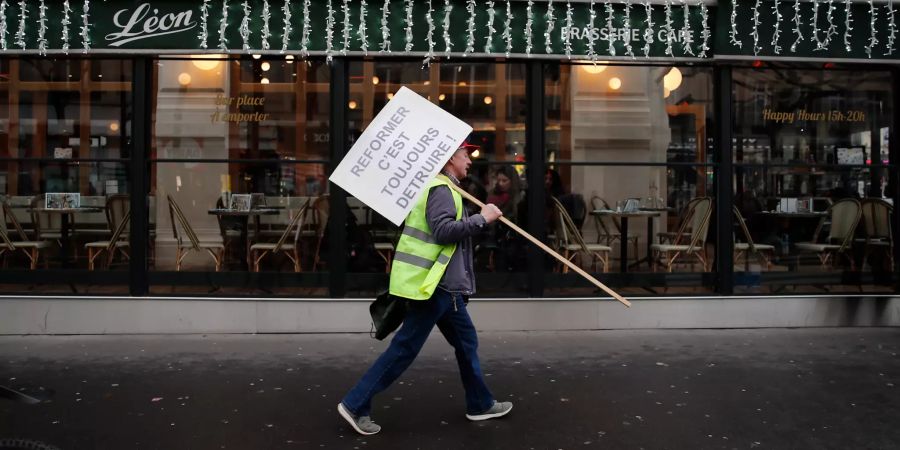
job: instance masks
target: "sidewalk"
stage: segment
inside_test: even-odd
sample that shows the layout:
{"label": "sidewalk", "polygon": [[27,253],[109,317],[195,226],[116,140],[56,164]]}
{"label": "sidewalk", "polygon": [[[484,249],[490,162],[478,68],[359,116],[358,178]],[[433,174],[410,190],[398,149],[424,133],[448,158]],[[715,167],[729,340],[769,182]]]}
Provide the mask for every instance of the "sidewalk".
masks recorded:
{"label": "sidewalk", "polygon": [[679,330],[481,333],[481,361],[496,397],[516,403],[512,414],[502,419],[470,424],[464,417],[463,395],[452,350],[439,334],[432,335],[418,360],[393,387],[375,399],[373,417],[384,429],[378,436],[357,436],[335,411],[337,402],[387,344],[359,334],[271,335],[0,337],[0,384],[31,391],[40,385],[56,391],[51,402],[37,405],[17,404],[0,399],[0,436],[38,439],[64,449],[502,449],[891,449],[900,447],[900,328],[844,328],[840,329]]}

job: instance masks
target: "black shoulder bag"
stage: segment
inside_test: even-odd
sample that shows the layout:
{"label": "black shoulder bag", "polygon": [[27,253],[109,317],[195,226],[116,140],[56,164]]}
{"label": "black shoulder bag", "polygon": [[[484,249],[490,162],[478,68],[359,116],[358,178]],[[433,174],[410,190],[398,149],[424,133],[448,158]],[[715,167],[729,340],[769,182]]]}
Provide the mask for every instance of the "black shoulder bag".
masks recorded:
{"label": "black shoulder bag", "polygon": [[404,319],[408,301],[404,298],[391,295],[386,291],[378,295],[374,301],[369,305],[369,310],[372,320],[372,328],[370,331],[370,336],[381,341],[388,336],[400,326]]}

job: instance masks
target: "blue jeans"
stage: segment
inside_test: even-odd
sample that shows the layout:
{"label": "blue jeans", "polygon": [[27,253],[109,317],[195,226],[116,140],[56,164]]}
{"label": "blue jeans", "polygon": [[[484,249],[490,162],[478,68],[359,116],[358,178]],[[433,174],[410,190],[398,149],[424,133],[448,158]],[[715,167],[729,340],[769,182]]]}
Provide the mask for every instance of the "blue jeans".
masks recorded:
{"label": "blue jeans", "polygon": [[447,340],[454,348],[466,396],[467,413],[472,414],[483,412],[492,406],[494,400],[484,380],[477,353],[477,335],[461,294],[452,294],[438,288],[428,301],[408,301],[409,306],[402,325],[385,351],[342,400],[343,405],[356,416],[370,416],[372,398],[392,384],[411,364],[421,349],[435,324]]}

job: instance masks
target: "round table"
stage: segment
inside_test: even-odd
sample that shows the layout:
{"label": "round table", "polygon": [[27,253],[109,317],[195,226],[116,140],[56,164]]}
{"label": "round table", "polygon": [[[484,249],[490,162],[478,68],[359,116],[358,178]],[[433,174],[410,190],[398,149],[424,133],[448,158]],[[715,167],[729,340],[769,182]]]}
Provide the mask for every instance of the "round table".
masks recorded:
{"label": "round table", "polygon": [[249,218],[253,216],[256,236],[260,235],[260,226],[259,217],[263,215],[276,215],[281,213],[284,207],[266,207],[264,208],[258,208],[247,210],[240,210],[220,208],[209,209],[208,214],[220,217],[234,217],[239,218],[239,222],[241,226],[240,233],[241,247],[240,261],[241,259],[241,265],[244,270],[249,270],[250,265],[247,259],[250,245],[248,234]]}

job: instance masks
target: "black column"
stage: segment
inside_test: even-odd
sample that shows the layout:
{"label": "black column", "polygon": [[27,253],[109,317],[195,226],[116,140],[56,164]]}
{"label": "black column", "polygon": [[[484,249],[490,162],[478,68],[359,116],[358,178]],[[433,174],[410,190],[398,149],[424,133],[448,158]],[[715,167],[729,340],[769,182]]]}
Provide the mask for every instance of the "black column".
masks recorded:
{"label": "black column", "polygon": [[[329,289],[330,296],[336,298],[344,297],[346,293],[345,281],[347,266],[347,247],[345,226],[347,219],[346,192],[335,184],[330,183],[330,200],[329,204],[330,214],[328,225],[329,241],[329,249],[327,265],[328,269]],[[349,149],[349,145],[347,133],[347,117],[346,113],[349,97],[349,61],[341,58],[335,58],[331,64],[330,76],[330,131],[329,135],[330,151],[330,161],[328,167],[329,177]]]}
{"label": "black column", "polygon": [[[526,96],[527,100],[526,137],[527,184],[527,208],[528,231],[537,238],[543,240],[546,233],[544,217],[545,200],[544,183],[544,173],[546,169],[545,140],[544,69],[544,61],[528,61],[526,71]],[[545,271],[544,264],[544,252],[536,246],[529,245],[528,255],[529,293],[531,297],[543,297]]]}
{"label": "black column", "polygon": [[152,91],[153,59],[149,57],[138,57],[133,59],[132,112],[132,140],[129,169],[131,181],[130,212],[131,216],[130,227],[130,254],[129,271],[130,293],[133,296],[144,296],[149,292],[148,269],[149,214],[148,210],[149,180],[149,168],[148,161],[151,143]]}
{"label": "black column", "polygon": [[715,160],[717,164],[714,176],[714,180],[717,230],[715,238],[716,247],[715,251],[716,259],[715,267],[718,292],[723,295],[730,295],[733,291],[733,251],[732,214],[733,195],[732,186],[733,182],[732,113],[732,67],[721,66],[714,69],[715,79],[714,85],[716,130],[715,145],[718,150]]}
{"label": "black column", "polygon": [[[900,69],[894,68],[892,71],[893,82],[891,83],[893,100],[891,124],[889,138],[889,160],[890,164],[889,175],[889,183],[887,196],[893,199],[894,206],[893,211],[892,223],[895,230],[900,222],[900,170],[897,165],[900,164],[900,86]],[[895,242],[893,246],[894,275],[895,285],[894,292],[900,291],[900,247]]]}

